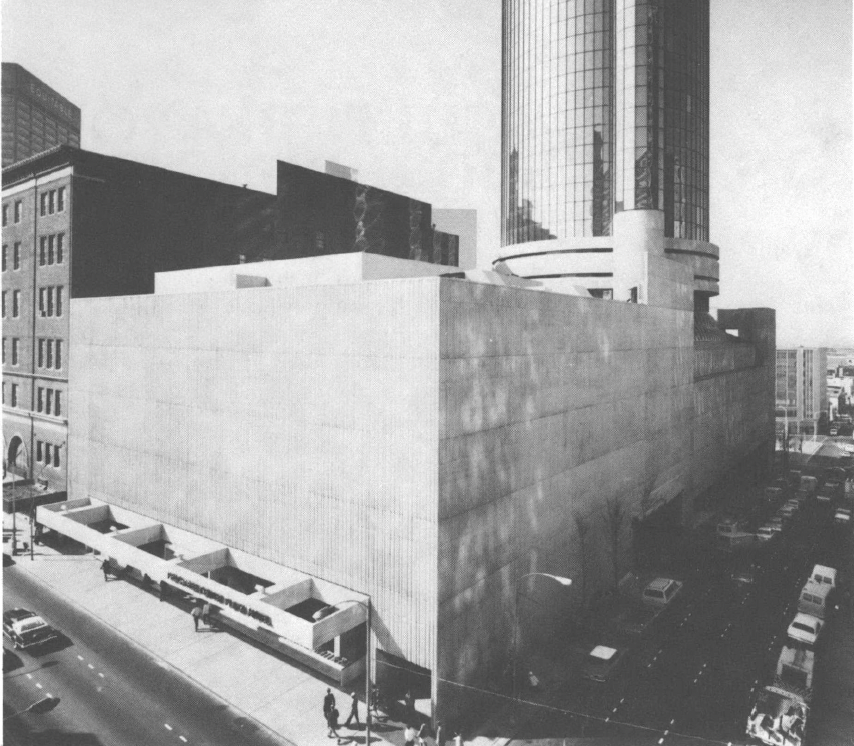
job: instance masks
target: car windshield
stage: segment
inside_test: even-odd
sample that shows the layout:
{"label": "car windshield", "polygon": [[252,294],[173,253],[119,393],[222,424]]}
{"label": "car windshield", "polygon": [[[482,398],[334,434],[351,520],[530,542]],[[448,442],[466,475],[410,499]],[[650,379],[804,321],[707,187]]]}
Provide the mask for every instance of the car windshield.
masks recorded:
{"label": "car windshield", "polygon": [[806,632],[812,634],[814,633],[814,630],[808,626],[800,622],[794,622],[792,626],[795,629]]}

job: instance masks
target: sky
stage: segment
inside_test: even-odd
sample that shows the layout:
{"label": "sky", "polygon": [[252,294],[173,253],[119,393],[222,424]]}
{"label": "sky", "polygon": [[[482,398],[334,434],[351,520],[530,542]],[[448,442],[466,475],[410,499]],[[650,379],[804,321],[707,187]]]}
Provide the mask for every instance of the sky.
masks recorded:
{"label": "sky", "polygon": [[[500,244],[501,3],[497,0],[313,0],[143,0],[2,0],[2,60],[20,63],[83,110],[83,148],[275,193],[277,158],[322,171],[326,158],[358,169],[362,182],[424,200],[439,208],[476,208],[480,262],[486,265]],[[854,249],[852,245],[852,21],[850,0],[711,0],[711,241],[720,247],[720,296],[711,303],[714,308],[769,307],[777,309],[777,346],[854,346]]]}

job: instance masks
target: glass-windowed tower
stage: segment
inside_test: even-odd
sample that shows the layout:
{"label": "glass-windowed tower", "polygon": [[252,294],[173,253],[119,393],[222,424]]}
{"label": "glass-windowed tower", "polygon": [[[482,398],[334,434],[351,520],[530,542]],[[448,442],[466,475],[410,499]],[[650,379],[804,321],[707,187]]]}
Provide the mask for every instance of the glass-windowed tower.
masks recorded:
{"label": "glass-windowed tower", "polygon": [[701,307],[718,291],[717,248],[709,243],[708,183],[709,103],[709,0],[503,0],[502,195],[502,249],[499,260],[520,276],[564,281],[589,288],[596,295],[620,299],[643,282],[633,272],[620,272],[626,262],[639,268],[639,253],[648,252],[681,262],[692,269],[694,294]]}

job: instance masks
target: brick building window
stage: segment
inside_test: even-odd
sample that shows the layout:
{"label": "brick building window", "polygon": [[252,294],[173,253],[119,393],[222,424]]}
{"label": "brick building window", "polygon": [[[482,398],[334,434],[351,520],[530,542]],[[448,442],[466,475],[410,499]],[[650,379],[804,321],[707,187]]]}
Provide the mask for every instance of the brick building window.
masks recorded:
{"label": "brick building window", "polygon": [[11,341],[11,349],[12,365],[19,365],[19,339],[14,337]]}
{"label": "brick building window", "polygon": [[63,292],[63,287],[59,285],[56,289],[56,316],[62,316]]}
{"label": "brick building window", "polygon": [[16,200],[14,205],[14,223],[20,223],[22,218],[22,201]]}
{"label": "brick building window", "polygon": [[20,314],[20,302],[21,290],[14,290],[12,296],[12,315],[14,318],[18,318]]}
{"label": "brick building window", "polygon": [[57,212],[62,212],[65,208],[65,187],[60,187],[57,191]]}
{"label": "brick building window", "polygon": [[64,238],[64,233],[59,233],[56,238],[56,264],[63,264]]}
{"label": "brick building window", "polygon": [[50,265],[54,264],[54,255],[55,239],[55,235],[49,235],[48,240],[47,263]]}
{"label": "brick building window", "polygon": [[59,370],[62,366],[62,340],[57,339],[55,342],[55,369]]}
{"label": "brick building window", "polygon": [[[8,245],[3,244],[2,249],[2,272],[6,272],[7,268]],[[4,208],[5,210],[5,205]],[[4,224],[5,226],[5,221]]]}
{"label": "brick building window", "polygon": [[60,467],[60,446],[55,446],[53,452],[53,465],[56,469]]}
{"label": "brick building window", "polygon": [[10,403],[12,407],[18,407],[18,384],[12,383],[10,389]]}
{"label": "brick building window", "polygon": [[7,291],[3,290],[5,291],[2,291],[2,318],[6,318],[6,305]]}
{"label": "brick building window", "polygon": [[40,216],[45,216],[47,213],[47,192],[43,192],[40,196]]}
{"label": "brick building window", "polygon": [[43,442],[40,440],[36,440],[36,462],[43,462]]}
{"label": "brick building window", "polygon": [[48,194],[48,214],[54,214],[55,210],[55,190],[51,190]]}
{"label": "brick building window", "polygon": [[13,270],[19,270],[21,266],[21,242],[15,242],[13,252]]}
{"label": "brick building window", "polygon": [[38,386],[37,390],[36,407],[36,412],[43,412],[43,400],[44,388]]}
{"label": "brick building window", "polygon": [[45,338],[38,338],[38,367],[44,367]]}
{"label": "brick building window", "polygon": [[2,364],[4,364],[5,366],[6,360],[6,339],[4,336],[2,339]]}
{"label": "brick building window", "polygon": [[2,225],[3,227],[7,226],[8,222],[8,205],[3,203],[2,210]]}
{"label": "brick building window", "polygon": [[54,393],[54,416],[61,416],[61,392],[57,390]]}
{"label": "brick building window", "polygon": [[39,266],[44,266],[46,263],[46,250],[47,236],[41,236],[39,240]]}
{"label": "brick building window", "polygon": [[49,339],[46,342],[46,367],[51,368],[53,367],[53,340]]}

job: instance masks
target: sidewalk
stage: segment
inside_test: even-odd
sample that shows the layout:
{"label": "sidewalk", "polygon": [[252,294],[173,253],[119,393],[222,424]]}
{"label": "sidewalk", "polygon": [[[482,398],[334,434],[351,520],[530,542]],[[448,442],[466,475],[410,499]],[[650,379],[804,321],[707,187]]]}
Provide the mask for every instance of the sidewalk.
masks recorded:
{"label": "sidewalk", "polygon": [[[156,596],[129,582],[112,579],[106,583],[100,568],[100,560],[93,555],[65,555],[42,545],[36,545],[32,561],[28,552],[23,554],[19,540],[19,553],[15,558],[16,566],[41,580],[55,592],[92,614],[122,634],[277,734],[299,746],[327,746],[335,741],[328,738],[322,707],[327,688],[333,688],[343,724],[348,714],[350,694],[288,660],[260,649],[229,631],[195,631],[190,615],[170,603],[161,603]],[[403,724],[390,721],[372,723],[372,744],[403,746]],[[358,729],[340,728],[341,742],[364,743],[365,703],[360,702],[359,713],[363,725]],[[30,538],[27,518],[17,515],[19,538]],[[4,515],[4,530],[11,527],[11,516]],[[3,551],[11,554],[11,542],[4,542]]]}
{"label": "sidewalk", "polygon": [[[343,723],[348,715],[349,691],[342,690],[292,661],[264,650],[228,631],[194,630],[190,614],[170,603],[161,603],[156,595],[131,582],[111,578],[106,583],[100,568],[100,560],[91,553],[79,555],[63,554],[46,545],[35,545],[31,561],[29,552],[23,554],[22,543],[29,540],[29,517],[19,514],[16,519],[19,539],[16,565],[45,583],[55,592],[96,617],[222,699],[250,716],[271,731],[298,746],[328,746],[335,741],[328,738],[321,705],[327,689],[332,687]],[[523,739],[507,739],[506,712],[499,712],[479,728],[479,733],[467,734],[465,746],[505,746],[509,743],[528,743]],[[403,723],[392,720],[384,722],[372,722],[371,742],[380,746],[404,746]],[[341,743],[365,744],[364,703],[360,701],[359,714],[363,725],[357,729],[340,728]],[[605,746],[612,742],[601,738],[567,739],[566,746],[586,744]],[[12,516],[4,514],[4,534],[11,534]],[[11,553],[11,541],[3,543],[3,552]],[[495,737],[497,721],[505,737]],[[445,745],[453,746],[454,742],[449,733]],[[433,738],[426,738],[428,746],[434,746]]]}

